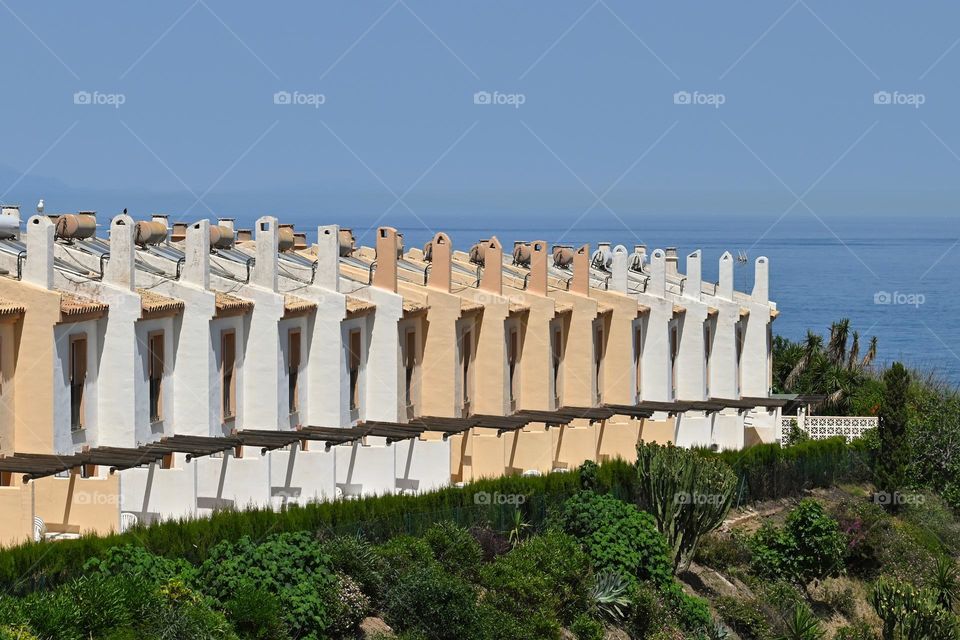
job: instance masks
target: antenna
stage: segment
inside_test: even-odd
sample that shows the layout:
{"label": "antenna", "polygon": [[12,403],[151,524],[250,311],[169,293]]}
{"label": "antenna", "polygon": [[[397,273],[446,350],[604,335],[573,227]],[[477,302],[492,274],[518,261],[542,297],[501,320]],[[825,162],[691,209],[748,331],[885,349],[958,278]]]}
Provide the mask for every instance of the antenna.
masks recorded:
{"label": "antenna", "polygon": [[[742,250],[738,250],[737,253],[736,262],[735,266],[740,267],[748,265],[749,260],[747,252]],[[744,290],[746,290],[746,272],[744,272]]]}

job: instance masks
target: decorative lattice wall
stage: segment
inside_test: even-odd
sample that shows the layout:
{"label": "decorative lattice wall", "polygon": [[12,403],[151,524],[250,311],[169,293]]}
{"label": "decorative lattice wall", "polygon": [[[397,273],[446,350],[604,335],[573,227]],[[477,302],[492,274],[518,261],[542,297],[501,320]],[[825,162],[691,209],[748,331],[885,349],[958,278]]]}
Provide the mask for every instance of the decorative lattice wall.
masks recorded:
{"label": "decorative lattice wall", "polygon": [[844,436],[848,442],[863,435],[864,431],[878,427],[878,417],[814,416],[782,416],[781,421],[781,427],[780,442],[782,446],[788,441],[792,425],[795,425],[807,433],[811,439],[818,440],[838,436]]}

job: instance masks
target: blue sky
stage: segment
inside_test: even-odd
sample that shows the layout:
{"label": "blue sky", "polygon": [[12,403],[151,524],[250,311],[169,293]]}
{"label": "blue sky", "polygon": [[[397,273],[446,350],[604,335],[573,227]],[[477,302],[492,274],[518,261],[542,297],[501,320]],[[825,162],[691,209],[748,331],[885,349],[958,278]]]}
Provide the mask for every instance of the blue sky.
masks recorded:
{"label": "blue sky", "polygon": [[[581,1],[443,2],[431,0],[249,4],[206,0],[77,3],[1,1],[4,46],[0,69],[5,84],[0,123],[0,200],[33,204],[43,194],[52,209],[162,209],[191,218],[218,213],[245,217],[268,213],[415,217],[550,214],[568,223],[587,213],[604,223],[655,212],[779,214],[799,199],[825,216],[851,213],[949,212],[957,206],[960,169],[960,87],[960,9],[955,2],[824,1],[688,2]],[[474,94],[482,90],[520,104],[475,104]],[[275,104],[274,94],[284,90],[306,104]],[[701,104],[676,104],[675,93],[684,91]],[[878,90],[905,104],[875,104]],[[74,104],[77,92],[86,92],[99,104]]]}

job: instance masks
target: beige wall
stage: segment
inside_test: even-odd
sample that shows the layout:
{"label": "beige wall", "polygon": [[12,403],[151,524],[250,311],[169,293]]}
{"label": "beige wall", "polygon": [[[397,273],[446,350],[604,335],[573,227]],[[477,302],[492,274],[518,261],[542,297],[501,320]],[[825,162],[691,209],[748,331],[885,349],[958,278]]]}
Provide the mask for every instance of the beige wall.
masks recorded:
{"label": "beige wall", "polygon": [[671,417],[665,420],[657,421],[647,419],[643,421],[640,436],[643,441],[650,443],[655,443],[662,444],[673,443],[675,439],[675,418]]}

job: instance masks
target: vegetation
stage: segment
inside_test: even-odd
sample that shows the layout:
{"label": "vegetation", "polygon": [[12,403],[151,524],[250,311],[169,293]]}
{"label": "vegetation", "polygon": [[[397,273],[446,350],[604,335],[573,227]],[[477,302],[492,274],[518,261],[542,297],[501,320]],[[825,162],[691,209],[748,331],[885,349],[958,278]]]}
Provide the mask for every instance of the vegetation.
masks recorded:
{"label": "vegetation", "polygon": [[729,466],[714,458],[702,456],[693,451],[669,445],[665,446],[641,443],[638,447],[638,503],[641,509],[652,514],[658,528],[667,540],[672,567],[675,571],[687,567],[701,536],[719,526],[729,511],[733,501],[737,478]]}

